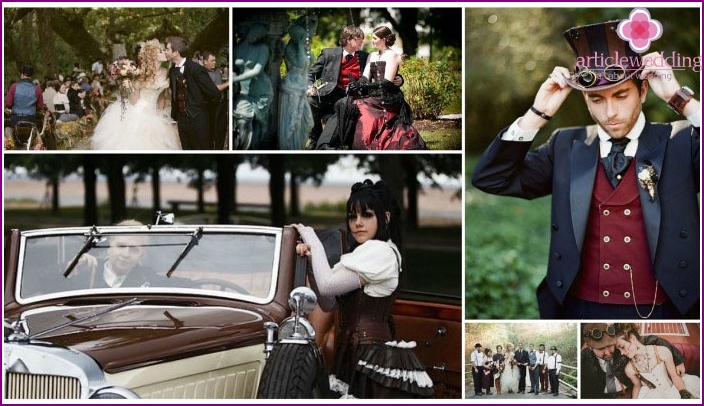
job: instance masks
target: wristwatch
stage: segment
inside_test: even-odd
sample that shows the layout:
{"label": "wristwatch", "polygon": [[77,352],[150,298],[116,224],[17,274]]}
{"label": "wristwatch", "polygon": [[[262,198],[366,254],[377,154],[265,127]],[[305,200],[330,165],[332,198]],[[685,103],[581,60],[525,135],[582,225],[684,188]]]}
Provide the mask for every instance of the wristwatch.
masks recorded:
{"label": "wristwatch", "polygon": [[681,115],[685,106],[694,96],[694,92],[687,86],[683,86],[675,92],[668,102],[668,105],[677,113]]}

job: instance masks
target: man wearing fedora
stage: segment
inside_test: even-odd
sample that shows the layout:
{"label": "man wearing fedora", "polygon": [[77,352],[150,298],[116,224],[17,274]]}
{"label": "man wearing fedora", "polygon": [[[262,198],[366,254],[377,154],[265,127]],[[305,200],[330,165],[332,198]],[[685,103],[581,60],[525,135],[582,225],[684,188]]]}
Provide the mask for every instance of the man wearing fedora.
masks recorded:
{"label": "man wearing fedora", "polygon": [[[668,66],[653,66],[656,52],[640,58],[617,34],[618,20],[569,29],[563,33],[577,58],[578,65],[573,72],[557,66],[541,85],[529,110],[500,133],[484,153],[474,171],[472,184],[485,192],[531,199],[552,194],[551,237],[547,275],[538,287],[537,296],[541,317],[577,319],[699,318],[700,283],[699,252],[700,248],[698,203],[700,164],[699,149],[700,105],[689,88],[680,86]],[[558,129],[545,144],[531,151],[531,144],[538,131],[555,115],[573,88],[580,91],[595,125]],[[688,120],[664,124],[647,123],[641,108],[650,87],[660,99]]]}
{"label": "man wearing fedora", "polygon": [[483,364],[483,360],[484,356],[482,352],[482,345],[479,343],[475,343],[475,350],[471,353],[472,374],[475,396],[482,396],[482,382]]}
{"label": "man wearing fedora", "polygon": [[[619,336],[623,331],[620,323],[584,323],[582,327],[583,348],[580,354],[580,384],[581,398],[627,398],[624,392],[632,386],[631,380],[627,378],[624,371],[629,359],[621,354],[616,345]],[[658,345],[667,347],[672,352],[677,374],[681,376],[685,373],[684,358],[680,352],[666,340],[653,335],[647,335],[642,337],[644,345]]]}

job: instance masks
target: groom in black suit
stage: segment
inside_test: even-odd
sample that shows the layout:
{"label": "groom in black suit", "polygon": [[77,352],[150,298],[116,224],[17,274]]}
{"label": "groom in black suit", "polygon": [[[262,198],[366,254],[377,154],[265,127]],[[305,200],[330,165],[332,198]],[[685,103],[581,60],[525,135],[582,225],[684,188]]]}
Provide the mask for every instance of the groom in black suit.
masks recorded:
{"label": "groom in black suit", "polygon": [[171,117],[178,122],[178,130],[183,150],[202,150],[213,149],[210,140],[210,132],[209,107],[211,101],[219,99],[220,92],[208,75],[208,71],[202,66],[184,56],[188,54],[189,49],[187,41],[180,37],[168,37],[166,41],[166,56],[173,64],[169,71],[170,85],[172,93]]}
{"label": "groom in black suit", "polygon": [[[308,88],[307,95],[311,108],[314,122],[314,126],[310,134],[311,147],[315,146],[322,131],[322,125],[321,120],[324,115],[333,113],[334,104],[345,96],[347,86],[350,82],[349,74],[357,81],[362,73],[366,64],[368,53],[361,50],[364,39],[364,32],[358,27],[350,25],[343,28],[340,34],[339,41],[340,47],[323,49],[315,64],[310,67],[308,78]],[[317,80],[321,81],[319,86],[314,85]]]}

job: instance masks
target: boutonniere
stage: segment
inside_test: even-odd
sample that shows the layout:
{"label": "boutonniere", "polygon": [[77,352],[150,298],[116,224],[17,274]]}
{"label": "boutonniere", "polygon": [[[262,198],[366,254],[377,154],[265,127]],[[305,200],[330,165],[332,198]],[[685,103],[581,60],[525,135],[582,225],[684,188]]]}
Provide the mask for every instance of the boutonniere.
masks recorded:
{"label": "boutonniere", "polygon": [[640,168],[637,176],[639,184],[643,189],[647,191],[650,198],[650,201],[654,201],[656,196],[656,187],[658,180],[658,176],[656,171],[651,162],[646,160],[644,163],[645,165]]}

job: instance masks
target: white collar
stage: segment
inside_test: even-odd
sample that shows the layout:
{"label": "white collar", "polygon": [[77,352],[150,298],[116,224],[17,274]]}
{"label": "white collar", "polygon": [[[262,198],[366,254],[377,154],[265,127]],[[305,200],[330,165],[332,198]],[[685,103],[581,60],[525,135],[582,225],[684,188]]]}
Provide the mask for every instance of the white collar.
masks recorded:
{"label": "white collar", "polygon": [[119,276],[112,271],[110,264],[107,260],[104,265],[103,277],[108,286],[115,288],[120,287],[124,282],[126,278],[126,275]]}

